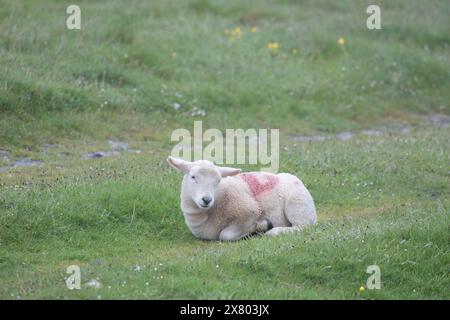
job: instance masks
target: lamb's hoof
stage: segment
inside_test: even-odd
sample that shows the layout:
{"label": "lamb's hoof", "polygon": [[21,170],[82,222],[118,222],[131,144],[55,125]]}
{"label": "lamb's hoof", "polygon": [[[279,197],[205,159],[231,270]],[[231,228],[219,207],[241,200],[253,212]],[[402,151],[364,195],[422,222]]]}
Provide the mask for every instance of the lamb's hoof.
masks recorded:
{"label": "lamb's hoof", "polygon": [[256,230],[257,233],[262,233],[272,229],[273,228],[273,224],[272,223],[269,219],[265,218],[257,223]]}
{"label": "lamb's hoof", "polygon": [[273,228],[265,233],[264,235],[271,236],[276,236],[282,233],[283,231],[282,227],[276,227],[274,228]]}

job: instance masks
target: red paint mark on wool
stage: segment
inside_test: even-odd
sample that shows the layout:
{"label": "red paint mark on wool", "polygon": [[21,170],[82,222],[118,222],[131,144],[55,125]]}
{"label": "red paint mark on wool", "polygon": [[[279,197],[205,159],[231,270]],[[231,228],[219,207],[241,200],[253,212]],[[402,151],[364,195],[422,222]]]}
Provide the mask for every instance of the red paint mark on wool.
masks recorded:
{"label": "red paint mark on wool", "polygon": [[278,176],[271,174],[262,174],[244,173],[240,175],[244,181],[248,184],[254,198],[257,198],[261,194],[265,192],[273,189],[278,183]]}

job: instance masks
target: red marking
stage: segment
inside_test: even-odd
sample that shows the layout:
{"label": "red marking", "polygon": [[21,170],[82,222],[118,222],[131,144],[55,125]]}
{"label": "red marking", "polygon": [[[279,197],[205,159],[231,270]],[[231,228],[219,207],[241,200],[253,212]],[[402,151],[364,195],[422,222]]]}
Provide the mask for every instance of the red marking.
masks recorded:
{"label": "red marking", "polygon": [[[244,173],[240,175],[244,181],[248,184],[253,196],[255,199],[264,192],[272,190],[276,186],[278,182],[278,177],[272,174],[260,174]],[[257,176],[263,177],[264,181],[262,184],[259,180]]]}

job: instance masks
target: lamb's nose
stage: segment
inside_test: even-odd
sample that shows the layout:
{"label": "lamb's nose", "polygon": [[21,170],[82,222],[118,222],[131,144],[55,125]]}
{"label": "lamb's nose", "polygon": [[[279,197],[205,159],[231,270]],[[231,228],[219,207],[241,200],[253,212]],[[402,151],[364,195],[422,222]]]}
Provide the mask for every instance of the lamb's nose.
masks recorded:
{"label": "lamb's nose", "polygon": [[206,197],[202,197],[202,200],[206,206],[207,205],[212,201],[212,198],[208,196],[204,196]]}

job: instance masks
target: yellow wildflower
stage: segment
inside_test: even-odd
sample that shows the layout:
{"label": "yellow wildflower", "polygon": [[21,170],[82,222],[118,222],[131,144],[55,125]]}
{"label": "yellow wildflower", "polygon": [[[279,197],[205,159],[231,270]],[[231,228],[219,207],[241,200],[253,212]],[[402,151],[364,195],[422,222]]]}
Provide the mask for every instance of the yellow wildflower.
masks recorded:
{"label": "yellow wildflower", "polygon": [[228,36],[230,41],[234,41],[237,38],[241,38],[243,34],[243,33],[240,27],[237,27],[231,30],[227,29],[224,30],[225,35]]}
{"label": "yellow wildflower", "polygon": [[250,31],[253,33],[257,32],[257,28],[256,27],[252,27]]}
{"label": "yellow wildflower", "polygon": [[243,33],[242,32],[240,28],[238,27],[235,28],[235,29],[231,31],[231,35],[237,37],[241,37]]}
{"label": "yellow wildflower", "polygon": [[267,44],[267,48],[272,50],[276,50],[280,48],[280,44],[276,42],[270,42]]}
{"label": "yellow wildflower", "polygon": [[365,287],[363,286],[362,285],[359,289],[360,293],[361,292],[365,291]]}
{"label": "yellow wildflower", "polygon": [[345,39],[342,37],[340,37],[337,42],[338,42],[339,45],[344,45],[345,43]]}

